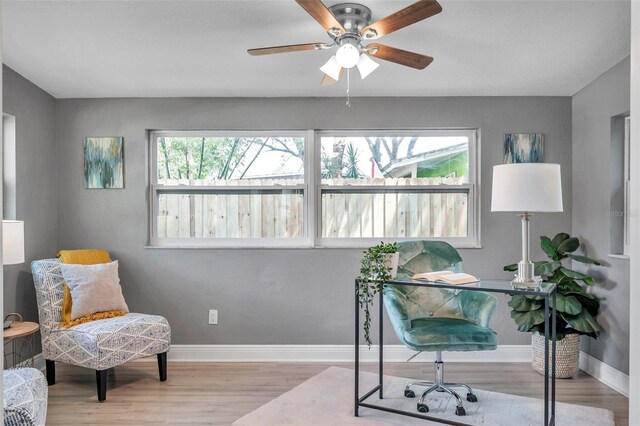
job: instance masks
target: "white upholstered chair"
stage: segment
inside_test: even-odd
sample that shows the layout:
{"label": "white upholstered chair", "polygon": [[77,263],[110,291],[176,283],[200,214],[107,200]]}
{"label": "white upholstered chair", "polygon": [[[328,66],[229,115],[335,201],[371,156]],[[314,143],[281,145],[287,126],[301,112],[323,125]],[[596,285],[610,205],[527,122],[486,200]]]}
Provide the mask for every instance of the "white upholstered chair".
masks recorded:
{"label": "white upholstered chair", "polygon": [[46,421],[48,388],[46,380],[42,373],[38,370],[34,368],[16,368],[3,371],[3,392],[4,426],[44,426]]}
{"label": "white upholstered chair", "polygon": [[37,297],[43,355],[46,361],[46,375],[49,386],[55,384],[55,361],[93,369],[96,373],[98,400],[102,402],[106,399],[106,390],[108,370],[114,367],[139,358],[157,355],[158,361],[160,380],[164,382],[167,378],[167,353],[170,347],[171,331],[167,320],[161,316],[133,313],[123,316],[82,323],[69,328],[59,327],[62,318],[63,290],[64,279],[61,271],[59,259],[34,260],[31,265]]}

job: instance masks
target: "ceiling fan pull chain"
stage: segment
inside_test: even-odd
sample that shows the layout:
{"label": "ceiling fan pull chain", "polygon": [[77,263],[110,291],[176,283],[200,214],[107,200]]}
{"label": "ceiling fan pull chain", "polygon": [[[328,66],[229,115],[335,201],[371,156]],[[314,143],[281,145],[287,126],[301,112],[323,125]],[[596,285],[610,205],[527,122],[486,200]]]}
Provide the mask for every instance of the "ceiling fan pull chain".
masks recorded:
{"label": "ceiling fan pull chain", "polygon": [[347,78],[347,92],[346,90],[347,98],[346,105],[349,109],[351,107],[350,98],[350,69],[348,69],[346,70]]}

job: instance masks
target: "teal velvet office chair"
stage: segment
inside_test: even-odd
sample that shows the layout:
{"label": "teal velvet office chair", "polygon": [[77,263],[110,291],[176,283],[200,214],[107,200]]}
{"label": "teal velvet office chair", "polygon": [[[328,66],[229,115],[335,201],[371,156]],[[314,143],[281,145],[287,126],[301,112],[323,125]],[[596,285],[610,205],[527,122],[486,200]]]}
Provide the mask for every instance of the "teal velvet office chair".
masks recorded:
{"label": "teal velvet office chair", "polygon": [[[436,352],[435,371],[435,381],[417,381],[409,383],[404,390],[404,397],[415,398],[415,392],[410,388],[418,386],[427,388],[421,395],[417,403],[417,411],[425,413],[430,410],[424,400],[432,391],[446,392],[456,398],[457,405],[455,415],[466,415],[461,397],[451,388],[463,388],[467,390],[467,402],[477,402],[477,398],[468,384],[444,383],[444,368],[442,358],[442,351],[470,351],[495,350],[498,343],[497,333],[488,326],[497,304],[497,298],[485,292],[442,289],[411,286],[384,286],[384,303],[396,334],[400,341],[409,348],[419,353],[425,351]],[[399,253],[398,279],[409,278],[416,273],[442,270],[463,271],[462,260],[458,252],[448,243],[440,241],[414,241],[403,241],[397,244]]]}

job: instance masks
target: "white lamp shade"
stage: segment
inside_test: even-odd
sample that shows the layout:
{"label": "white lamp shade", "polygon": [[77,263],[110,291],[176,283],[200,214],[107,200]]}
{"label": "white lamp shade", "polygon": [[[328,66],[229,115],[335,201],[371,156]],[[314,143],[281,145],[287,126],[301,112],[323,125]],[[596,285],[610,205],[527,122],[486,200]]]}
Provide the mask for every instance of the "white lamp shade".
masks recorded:
{"label": "white lamp shade", "polygon": [[335,54],[319,69],[334,80],[338,81],[340,77],[340,73],[342,68],[338,63],[336,59]]}
{"label": "white lamp shade", "polygon": [[495,212],[563,212],[560,164],[536,163],[517,163],[515,164],[506,164],[494,166],[493,171],[492,201],[491,210]]}
{"label": "white lamp shade", "polygon": [[361,76],[361,80],[365,78],[379,66],[376,62],[372,60],[369,56],[363,53],[360,56],[357,66]]}
{"label": "white lamp shade", "polygon": [[3,220],[2,227],[2,243],[3,251],[2,253],[3,265],[8,265],[24,263],[25,259],[24,248],[24,221]]}

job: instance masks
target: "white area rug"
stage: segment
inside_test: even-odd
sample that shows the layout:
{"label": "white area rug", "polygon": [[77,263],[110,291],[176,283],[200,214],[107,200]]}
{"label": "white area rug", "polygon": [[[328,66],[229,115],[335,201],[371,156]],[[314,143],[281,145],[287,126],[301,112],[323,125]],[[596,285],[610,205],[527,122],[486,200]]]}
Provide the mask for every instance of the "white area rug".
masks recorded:
{"label": "white area rug", "polygon": [[[233,423],[237,426],[284,425],[325,426],[334,425],[346,426],[351,425],[434,425],[438,423],[360,407],[360,417],[353,417],[354,370],[335,367],[331,367]],[[541,399],[530,398],[474,389],[479,400],[478,404],[465,401],[465,407],[467,415],[463,417],[455,416],[455,400],[446,394],[436,393],[428,398],[429,415],[476,425],[497,426],[501,425],[510,426],[539,425],[543,424],[543,403]],[[556,403],[557,426],[614,426],[614,416],[610,410],[560,403]],[[411,379],[385,376],[385,396],[382,403],[388,406],[410,411],[415,411],[417,398],[410,399],[402,397],[404,387]],[[361,377],[361,390],[365,392],[374,387],[377,382],[377,374],[362,372]],[[378,404],[380,400],[373,395],[366,401]]]}

